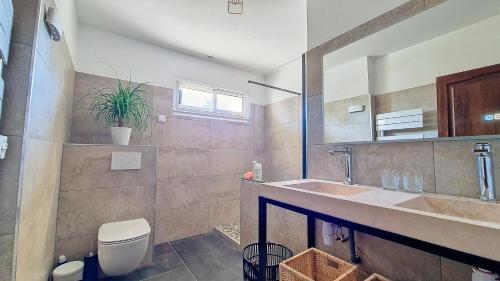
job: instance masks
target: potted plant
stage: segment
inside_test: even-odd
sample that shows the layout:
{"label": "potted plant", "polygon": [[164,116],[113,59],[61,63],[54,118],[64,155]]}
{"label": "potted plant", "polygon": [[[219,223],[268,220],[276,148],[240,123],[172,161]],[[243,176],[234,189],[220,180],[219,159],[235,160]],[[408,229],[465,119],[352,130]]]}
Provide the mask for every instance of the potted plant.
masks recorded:
{"label": "potted plant", "polygon": [[148,101],[143,87],[148,83],[141,83],[134,86],[130,78],[128,82],[124,83],[117,77],[117,86],[113,88],[94,89],[88,94],[83,96],[81,100],[86,99],[90,99],[88,110],[91,116],[98,122],[100,122],[111,129],[111,136],[113,144],[118,145],[128,145],[132,129],[142,132],[147,128],[147,122],[151,115],[151,107]]}

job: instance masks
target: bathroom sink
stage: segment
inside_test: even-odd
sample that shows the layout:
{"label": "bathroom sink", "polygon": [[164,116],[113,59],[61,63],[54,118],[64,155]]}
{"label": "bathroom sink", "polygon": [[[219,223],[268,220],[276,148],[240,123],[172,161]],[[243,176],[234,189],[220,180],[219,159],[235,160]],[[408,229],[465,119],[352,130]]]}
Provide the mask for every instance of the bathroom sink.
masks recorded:
{"label": "bathroom sink", "polygon": [[446,197],[431,196],[427,195],[423,195],[398,204],[396,206],[422,211],[438,214],[474,220],[487,222],[500,223],[500,204],[481,202],[477,200],[467,199],[458,199]]}
{"label": "bathroom sink", "polygon": [[354,195],[372,190],[369,188],[354,186],[350,186],[324,182],[307,182],[309,183],[291,184],[285,186],[299,189],[316,192],[330,194],[334,195],[349,196]]}

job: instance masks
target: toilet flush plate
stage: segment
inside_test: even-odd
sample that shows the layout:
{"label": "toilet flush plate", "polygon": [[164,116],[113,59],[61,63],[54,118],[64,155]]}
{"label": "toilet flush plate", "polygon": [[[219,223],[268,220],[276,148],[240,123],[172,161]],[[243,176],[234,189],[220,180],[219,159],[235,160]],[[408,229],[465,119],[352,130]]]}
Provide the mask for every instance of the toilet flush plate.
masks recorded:
{"label": "toilet flush plate", "polygon": [[139,152],[112,152],[111,170],[137,170],[141,169],[141,153]]}

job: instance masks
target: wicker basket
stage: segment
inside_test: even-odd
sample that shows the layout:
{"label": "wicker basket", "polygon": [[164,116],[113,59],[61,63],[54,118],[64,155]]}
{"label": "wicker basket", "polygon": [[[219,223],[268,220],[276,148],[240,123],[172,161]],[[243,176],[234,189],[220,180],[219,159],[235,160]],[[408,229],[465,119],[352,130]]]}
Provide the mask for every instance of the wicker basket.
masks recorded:
{"label": "wicker basket", "polygon": [[280,264],[280,281],[360,281],[366,279],[366,274],[359,270],[358,267],[314,248],[311,248]]}
{"label": "wicker basket", "polygon": [[391,280],[378,274],[374,274],[372,275],[364,281],[391,281]]}

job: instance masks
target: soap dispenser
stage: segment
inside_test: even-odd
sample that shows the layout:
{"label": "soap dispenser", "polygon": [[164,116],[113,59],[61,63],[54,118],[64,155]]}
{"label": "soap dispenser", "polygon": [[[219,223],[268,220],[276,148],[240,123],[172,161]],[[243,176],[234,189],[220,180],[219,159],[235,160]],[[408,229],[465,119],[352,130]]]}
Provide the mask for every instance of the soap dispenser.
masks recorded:
{"label": "soap dispenser", "polygon": [[257,161],[253,161],[253,170],[254,180],[262,182],[263,181],[262,172],[262,164],[258,163]]}

